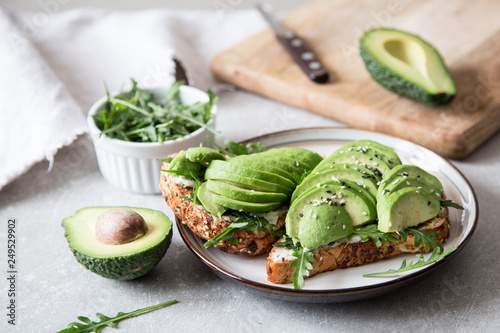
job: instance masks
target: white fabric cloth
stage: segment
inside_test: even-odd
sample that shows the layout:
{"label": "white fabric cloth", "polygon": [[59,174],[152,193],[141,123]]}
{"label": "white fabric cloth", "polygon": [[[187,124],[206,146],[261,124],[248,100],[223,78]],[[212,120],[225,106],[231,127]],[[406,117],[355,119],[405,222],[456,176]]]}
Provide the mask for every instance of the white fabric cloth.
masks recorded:
{"label": "white fabric cloth", "polygon": [[51,161],[58,149],[73,142],[79,135],[87,131],[85,115],[93,102],[104,95],[103,81],[111,91],[116,91],[133,78],[145,87],[173,82],[172,72],[173,66],[171,59],[174,55],[180,59],[198,88],[219,91],[225,86],[213,78],[209,69],[209,63],[215,55],[265,27],[265,23],[254,10],[223,10],[196,11],[161,9],[152,9],[135,12],[88,8],[82,8],[58,12],[54,9],[35,13],[15,11],[0,7],[0,155],[0,188],[26,171],[35,163],[45,159]]}

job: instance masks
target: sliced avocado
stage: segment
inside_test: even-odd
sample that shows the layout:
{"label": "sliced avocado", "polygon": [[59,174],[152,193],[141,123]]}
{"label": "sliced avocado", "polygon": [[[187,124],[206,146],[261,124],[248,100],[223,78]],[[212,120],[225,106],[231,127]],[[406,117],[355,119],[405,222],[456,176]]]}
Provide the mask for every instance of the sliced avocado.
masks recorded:
{"label": "sliced avocado", "polygon": [[227,208],[239,211],[253,213],[265,213],[274,210],[278,208],[282,205],[282,202],[271,202],[259,203],[249,202],[237,200],[211,192],[212,198],[213,201]]}
{"label": "sliced avocado", "polygon": [[346,181],[351,181],[367,190],[374,198],[376,198],[377,192],[377,182],[374,177],[372,178],[360,172],[359,170],[349,169],[341,167],[341,168],[328,169],[312,174],[305,178],[303,182],[298,186],[292,194],[291,201],[292,202],[305,191],[309,188],[316,186],[318,184],[322,184],[327,181],[334,180],[338,180],[339,182]]}
{"label": "sliced avocado", "polygon": [[263,153],[266,154],[284,156],[291,159],[301,160],[308,163],[311,169],[320,162],[324,159],[317,153],[307,149],[295,147],[282,147],[278,148],[271,149]]}
{"label": "sliced avocado", "polygon": [[336,151],[339,152],[352,151],[365,152],[372,152],[374,155],[376,157],[383,160],[386,164],[392,168],[397,165],[401,165],[401,161],[395,151],[388,147],[371,140],[358,140],[347,144]]}
{"label": "sliced avocado", "polygon": [[286,218],[286,226],[287,234],[291,237],[298,238],[299,225],[300,221],[303,216],[304,209],[308,206],[316,207],[320,205],[338,205],[344,207],[351,217],[353,226],[361,225],[376,219],[376,208],[372,201],[368,199],[355,190],[348,188],[341,188],[341,184],[332,184],[330,183],[325,186],[315,187],[304,193],[298,198],[291,205]]}
{"label": "sliced avocado", "polygon": [[292,191],[288,188],[276,183],[272,182],[265,181],[258,179],[251,178],[238,175],[228,171],[209,167],[205,173],[205,180],[223,180],[231,182],[236,186],[252,190],[267,192],[272,192],[283,193],[287,195]]}
{"label": "sliced avocado", "polygon": [[[78,262],[89,270],[106,278],[122,280],[130,280],[141,276],[149,272],[162,259],[170,244],[172,237],[172,223],[165,214],[152,209],[125,207],[89,207],[77,211],[75,215],[64,219],[62,223],[69,246]],[[95,233],[95,226],[99,216],[113,208],[120,208],[132,210],[140,215],[146,223],[147,231],[144,235],[128,243],[117,245],[109,245],[98,240]]]}
{"label": "sliced avocado", "polygon": [[382,197],[377,201],[378,225],[378,229],[382,232],[390,232],[403,230],[405,228],[415,226],[428,220],[438,215],[441,211],[440,204],[440,199],[417,188],[413,187],[405,187]]}
{"label": "sliced avocado", "polygon": [[314,152],[304,149],[292,147],[285,147],[281,148],[277,148],[271,149],[261,154],[263,154],[285,160],[289,163],[297,165],[304,164],[308,170],[312,170],[322,159],[320,155]]}
{"label": "sliced avocado", "polygon": [[294,178],[293,174],[276,166],[272,165],[269,161],[258,159],[237,159],[231,158],[227,160],[227,162],[235,164],[239,166],[242,166],[254,169],[263,171],[269,173],[280,175],[280,176],[290,180],[290,181],[294,182]]}
{"label": "sliced avocado", "polygon": [[379,185],[379,191],[383,191],[387,185],[392,183],[396,181],[399,176],[403,176],[403,178],[411,176],[416,177],[428,184],[434,188],[436,193],[439,193],[439,197],[442,192],[443,192],[443,188],[441,182],[437,178],[421,168],[417,166],[413,165],[402,165],[394,167],[389,173],[388,172]]}
{"label": "sliced avocado", "polygon": [[240,201],[260,203],[279,202],[284,203],[288,198],[288,196],[282,193],[268,192],[264,192],[252,190],[245,189],[234,185],[228,182],[215,180],[209,180],[205,183],[207,189],[214,193]]}
{"label": "sliced avocado", "polygon": [[213,172],[216,170],[222,171],[240,176],[258,180],[261,180],[269,182],[278,184],[286,188],[291,191],[295,188],[295,184],[291,181],[277,174],[270,173],[240,165],[236,165],[225,161],[217,160],[213,160],[210,164],[206,172],[207,174],[209,171]]}
{"label": "sliced avocado", "polygon": [[196,163],[189,160],[186,156],[186,152],[185,150],[181,150],[170,163],[170,167],[169,170],[179,171],[192,172],[198,173],[202,170],[202,166],[200,163]]}
{"label": "sliced avocado", "polygon": [[192,162],[196,163],[200,163],[207,167],[212,160],[225,160],[225,157],[217,151],[213,149],[206,147],[195,147],[187,149],[186,153],[186,157]]}
{"label": "sliced avocado", "polygon": [[[305,170],[310,170],[305,164],[301,163],[296,163],[296,161],[289,161],[270,155],[266,156],[264,160],[266,164],[269,164],[275,167],[280,169],[284,172],[291,174],[294,180],[299,177],[303,174]],[[257,159],[252,156],[257,154],[253,154],[249,155],[242,155],[231,158],[226,161],[240,165],[243,165],[248,162],[252,163],[257,160],[257,163],[262,163],[260,158]]]}
{"label": "sliced avocado", "polygon": [[370,169],[377,175],[383,178],[386,173],[391,169],[385,162],[380,159],[376,157],[371,153],[365,153],[354,151],[347,151],[343,153],[338,152],[331,155],[324,159],[313,171],[313,173],[319,171],[330,168],[334,164],[343,163],[352,164]]}
{"label": "sliced avocado", "polygon": [[442,105],[450,102],[456,94],[456,87],[442,58],[434,47],[419,37],[413,34],[393,29],[381,28],[376,28],[365,32],[360,41],[360,54],[371,77],[377,82],[386,88],[401,95],[432,106]]}
{"label": "sliced avocado", "polygon": [[316,207],[309,205],[303,211],[303,216],[299,223],[298,238],[302,246],[311,249],[318,247],[348,236],[353,232],[352,220],[344,207],[331,205],[320,205]]}
{"label": "sliced avocado", "polygon": [[224,212],[227,211],[225,207],[217,203],[213,200],[212,193],[209,189],[206,181],[199,186],[197,196],[204,208],[210,213],[215,216],[221,217]]}
{"label": "sliced avocado", "polygon": [[384,183],[386,187],[380,187],[377,193],[377,197],[385,195],[397,191],[402,188],[411,186],[419,189],[428,193],[428,194],[435,195],[439,198],[441,197],[441,193],[436,190],[433,186],[414,176],[402,176],[400,175],[393,180],[389,183]]}

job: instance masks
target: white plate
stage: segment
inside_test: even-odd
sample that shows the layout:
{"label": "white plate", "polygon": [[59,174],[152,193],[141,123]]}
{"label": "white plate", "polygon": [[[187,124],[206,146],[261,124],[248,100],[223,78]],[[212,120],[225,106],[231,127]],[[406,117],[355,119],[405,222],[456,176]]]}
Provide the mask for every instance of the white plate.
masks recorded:
{"label": "white plate", "polygon": [[306,148],[327,156],[347,142],[362,139],[371,139],[393,148],[399,155],[403,164],[413,164],[419,166],[439,178],[443,185],[447,198],[463,206],[463,211],[450,208],[451,231],[448,241],[444,245],[446,250],[453,246],[457,246],[457,250],[446,258],[434,264],[393,277],[378,277],[364,278],[363,274],[378,272],[399,268],[403,259],[416,260],[415,254],[408,254],[357,267],[342,269],[320,274],[306,280],[304,290],[294,290],[292,284],[276,285],[267,281],[266,268],[267,256],[252,257],[244,254],[238,255],[230,255],[214,248],[205,249],[202,240],[196,237],[188,228],[177,221],[179,231],[184,241],[197,257],[222,277],[249,287],[268,296],[296,301],[323,302],[341,302],[376,296],[421,279],[452,258],[464,247],[472,235],[477,223],[477,201],[474,191],[465,177],[449,161],[425,148],[404,140],[378,133],[346,128],[333,128],[329,127],[293,130],[275,133],[255,138],[247,141],[260,142],[267,147],[292,146]]}

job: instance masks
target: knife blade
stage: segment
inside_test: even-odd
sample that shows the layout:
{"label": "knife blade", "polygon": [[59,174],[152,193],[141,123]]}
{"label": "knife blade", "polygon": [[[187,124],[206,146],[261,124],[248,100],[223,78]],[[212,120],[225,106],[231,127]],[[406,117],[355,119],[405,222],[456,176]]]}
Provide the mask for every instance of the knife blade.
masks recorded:
{"label": "knife blade", "polygon": [[304,40],[295,34],[295,32],[289,29],[280,22],[272,13],[272,6],[269,4],[257,4],[257,8],[267,22],[274,31],[278,40],[306,75],[313,81],[317,83],[326,83],[328,80],[328,72],[316,55],[307,45]]}

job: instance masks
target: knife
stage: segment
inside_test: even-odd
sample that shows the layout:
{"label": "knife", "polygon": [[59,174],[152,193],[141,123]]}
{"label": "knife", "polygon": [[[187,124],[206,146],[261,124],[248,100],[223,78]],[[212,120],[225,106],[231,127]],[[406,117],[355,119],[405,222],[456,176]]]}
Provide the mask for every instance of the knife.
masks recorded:
{"label": "knife", "polygon": [[328,81],[328,72],[312,50],[307,46],[303,39],[299,37],[291,30],[285,27],[272,13],[272,6],[269,4],[257,4],[257,8],[274,31],[277,39],[283,46],[293,59],[300,67],[307,76],[313,81],[317,83],[324,83]]}
{"label": "knife", "polygon": [[173,57],[172,59],[174,63],[174,72],[175,80],[177,81],[181,81],[181,80],[185,82],[184,84],[189,86],[191,83],[181,62],[177,57]]}

